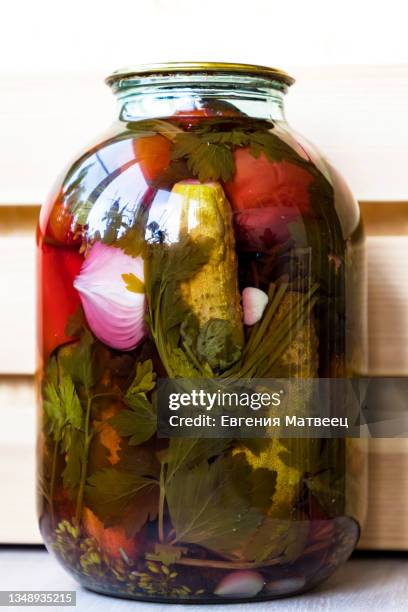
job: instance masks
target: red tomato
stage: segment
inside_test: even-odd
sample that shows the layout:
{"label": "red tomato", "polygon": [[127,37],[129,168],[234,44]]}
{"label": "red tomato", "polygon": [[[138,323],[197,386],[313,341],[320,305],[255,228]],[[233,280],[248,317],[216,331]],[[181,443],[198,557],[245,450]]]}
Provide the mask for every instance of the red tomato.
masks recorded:
{"label": "red tomato", "polygon": [[188,108],[174,112],[174,117],[195,117],[200,118],[213,116],[216,113],[208,107],[203,107],[201,108],[192,108],[188,109]]}
{"label": "red tomato", "polygon": [[301,167],[286,161],[278,162],[269,161],[262,152],[256,159],[247,148],[236,149],[234,154],[236,169],[233,178],[226,182],[224,186],[228,198],[234,210],[237,211],[235,220],[238,227],[239,238],[248,249],[255,249],[268,248],[274,243],[283,241],[288,238],[288,231],[287,224],[299,217],[309,213],[310,207],[309,187],[313,181],[313,176]]}
{"label": "red tomato", "polygon": [[95,538],[102,550],[112,557],[117,558],[122,558],[121,548],[130,559],[136,556],[138,548],[138,542],[136,538],[128,539],[122,526],[118,526],[105,528],[103,524],[95,514],[88,508],[84,508],[83,517],[84,527],[89,536]]}
{"label": "red tomato", "polygon": [[49,242],[62,245],[70,245],[79,244],[80,240],[80,237],[74,238],[74,230],[73,217],[64,203],[61,193],[59,194],[52,207],[49,217],[45,233]]}
{"label": "red tomato", "polygon": [[40,254],[40,272],[42,279],[42,293],[40,299],[40,312],[43,341],[44,358],[47,358],[56,347],[71,340],[65,333],[65,329],[69,316],[75,313],[80,303],[79,297],[73,286],[73,282],[80,270],[84,257],[72,248],[58,247],[42,243]]}
{"label": "red tomato", "polygon": [[199,125],[202,119],[205,118],[217,116],[217,112],[211,111],[208,107],[198,109],[196,108],[177,111],[173,116],[179,118],[183,123],[183,127],[188,128]]}
{"label": "red tomato", "polygon": [[187,128],[199,125],[203,118],[225,118],[236,117],[240,115],[240,112],[231,105],[214,102],[211,106],[205,106],[201,108],[194,108],[177,111],[173,116],[181,119],[185,123]]}
{"label": "red tomato", "polygon": [[158,178],[162,172],[166,169],[170,162],[170,156],[171,142],[163,136],[157,135],[136,138],[133,142],[134,153],[144,177],[149,183]]}

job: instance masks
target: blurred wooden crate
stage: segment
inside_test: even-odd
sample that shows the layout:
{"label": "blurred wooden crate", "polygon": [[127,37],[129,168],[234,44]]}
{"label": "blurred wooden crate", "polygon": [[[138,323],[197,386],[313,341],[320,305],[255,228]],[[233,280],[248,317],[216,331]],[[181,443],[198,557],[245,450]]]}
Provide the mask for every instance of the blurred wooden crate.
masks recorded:
{"label": "blurred wooden crate", "polygon": [[[372,202],[360,204],[367,235],[368,259],[368,321],[369,343],[369,374],[375,376],[408,376],[408,202]],[[408,550],[408,440],[404,438],[392,439],[371,439],[369,445],[369,466],[368,513],[359,548],[371,549]]]}
{"label": "blurred wooden crate", "polygon": [[36,469],[35,454],[35,440],[36,408],[35,403],[34,380],[32,376],[0,376],[0,416],[2,424],[0,431],[0,481],[1,493],[0,516],[0,544],[31,544],[42,543],[36,520],[35,485],[35,473]]}
{"label": "blurred wooden crate", "polygon": [[408,439],[400,439],[371,439],[369,446],[369,471],[368,512],[359,546],[360,549],[388,550],[408,550]]}

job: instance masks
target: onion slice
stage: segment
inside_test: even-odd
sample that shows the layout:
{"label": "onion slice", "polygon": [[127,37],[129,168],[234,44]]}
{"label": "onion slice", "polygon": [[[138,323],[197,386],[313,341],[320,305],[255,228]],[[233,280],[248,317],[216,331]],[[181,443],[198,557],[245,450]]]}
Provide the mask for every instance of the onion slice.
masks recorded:
{"label": "onion slice", "polygon": [[147,331],[144,318],[146,306],[146,294],[129,290],[123,275],[134,275],[143,287],[144,277],[144,265],[142,257],[132,257],[126,254],[122,249],[97,242],[92,247],[73,284],[79,294],[86,318],[90,328],[97,338],[110,347],[120,350],[129,351],[135,348],[143,339],[146,335]]}

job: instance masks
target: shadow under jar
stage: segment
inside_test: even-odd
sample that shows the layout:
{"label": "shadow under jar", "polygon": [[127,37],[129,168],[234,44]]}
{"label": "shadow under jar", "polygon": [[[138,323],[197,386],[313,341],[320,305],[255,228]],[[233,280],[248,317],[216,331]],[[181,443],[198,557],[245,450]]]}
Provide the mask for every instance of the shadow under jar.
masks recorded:
{"label": "shadow under jar", "polygon": [[258,66],[192,63],[160,65],[114,73],[107,80],[119,102],[119,117],[103,140],[86,150],[69,168],[41,213],[38,236],[41,411],[38,443],[40,528],[46,545],[82,585],[96,591],[134,599],[170,602],[258,601],[302,592],[322,581],[349,557],[358,540],[361,520],[364,454],[356,442],[344,439],[163,439],[156,435],[157,378],[268,378],[342,378],[364,371],[364,246],[358,207],[340,177],[315,149],[292,131],[283,115],[283,96],[293,80],[282,71]]}

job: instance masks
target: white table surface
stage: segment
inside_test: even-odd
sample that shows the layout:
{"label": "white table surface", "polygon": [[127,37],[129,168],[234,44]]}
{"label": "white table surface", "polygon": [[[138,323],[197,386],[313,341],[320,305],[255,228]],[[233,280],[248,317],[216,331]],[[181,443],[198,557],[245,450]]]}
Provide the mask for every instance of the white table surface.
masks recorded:
{"label": "white table surface", "polygon": [[[62,608],[37,606],[31,609],[39,611],[64,610],[78,610],[82,612],[129,612],[137,609],[137,612],[179,612],[183,610],[187,612],[204,612],[208,610],[236,612],[279,612],[283,611],[302,612],[314,611],[359,612],[399,612],[408,610],[408,555],[388,556],[358,556],[352,559],[329,580],[317,589],[302,596],[254,604],[218,605],[214,606],[150,604],[112,598],[92,593],[80,588],[77,584],[44,549],[16,547],[14,548],[0,547],[0,590],[77,590],[77,608]],[[25,606],[14,609],[29,609]]]}

